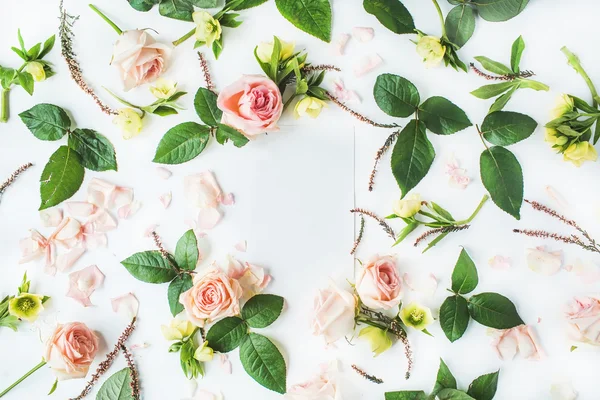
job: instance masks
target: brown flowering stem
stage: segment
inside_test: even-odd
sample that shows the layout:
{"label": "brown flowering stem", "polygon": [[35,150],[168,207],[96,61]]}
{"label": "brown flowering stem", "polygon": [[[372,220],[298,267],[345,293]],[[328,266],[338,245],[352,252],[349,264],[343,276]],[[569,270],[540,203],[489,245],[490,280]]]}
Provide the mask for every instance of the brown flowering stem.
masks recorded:
{"label": "brown flowering stem", "polygon": [[350,365],[354,371],[367,380],[371,382],[377,384],[381,384],[385,382],[381,379],[367,373],[354,364]]}
{"label": "brown flowering stem", "polygon": [[393,239],[395,239],[395,234],[392,228],[385,222],[386,221],[372,212],[361,208],[355,208],[350,210],[351,213],[359,213],[359,214],[368,216],[373,219],[376,220],[386,233],[389,236]]}
{"label": "brown flowering stem", "polygon": [[378,123],[357,112],[353,110],[347,106],[336,97],[330,93],[326,91],[325,94],[329,99],[331,101],[338,106],[343,110],[347,112],[360,121],[366,123],[375,127],[386,128],[395,128],[400,126],[394,123],[392,124],[384,124]]}
{"label": "brown flowering stem", "polygon": [[354,255],[358,247],[362,240],[364,233],[365,223],[365,219],[363,215],[361,213],[361,219],[359,231],[358,235],[355,240],[353,247],[350,253],[352,255]]}
{"label": "brown flowering stem", "polygon": [[211,76],[209,67],[205,57],[204,56],[200,51],[197,52],[200,62],[201,67],[204,77],[206,85],[206,88],[212,92],[215,93],[215,86],[213,83]]}
{"label": "brown flowering stem", "polygon": [[42,359],[42,361],[25,374],[11,385],[3,391],[0,393],[0,397],[2,397],[34,373],[41,368],[46,365],[46,361]]}
{"label": "brown flowering stem", "polygon": [[470,63],[470,67],[477,75],[486,79],[486,80],[507,81],[512,81],[516,79],[525,79],[533,77],[535,74],[533,71],[527,70],[522,71],[516,74],[494,75],[489,74],[482,71],[476,67],[474,63]]}
{"label": "brown flowering stem", "polygon": [[373,191],[375,175],[376,175],[380,161],[383,156],[387,151],[391,147],[398,137],[401,131],[396,131],[389,136],[384,143],[384,145],[377,151],[374,164],[369,180],[369,184],[368,188],[369,192]]}
{"label": "brown flowering stem", "polygon": [[97,14],[114,29],[117,33],[117,34],[122,35],[123,31],[111,20],[95,6],[93,4],[89,4],[89,7]]}
{"label": "brown flowering stem", "polygon": [[427,231],[417,238],[414,244],[415,248],[425,239],[433,235],[442,234],[447,234],[468,229],[470,228],[470,225],[466,225],[458,226],[450,226],[433,229]]}
{"label": "brown flowering stem", "polygon": [[318,65],[309,65],[302,68],[302,71],[305,72],[328,71],[332,71],[341,72],[340,68],[336,66],[328,64],[320,64]]}
{"label": "brown flowering stem", "polygon": [[13,172],[9,178],[3,183],[0,186],[0,195],[2,195],[7,188],[14,183],[14,182],[18,177],[21,174],[28,169],[34,165],[31,163],[26,163]]}
{"label": "brown flowering stem", "polygon": [[173,46],[175,46],[175,47],[181,44],[186,41],[195,34],[196,30],[195,26],[194,28],[178,39],[172,42]]}
{"label": "brown flowering stem", "polygon": [[133,400],[139,400],[140,398],[139,375],[134,361],[133,356],[124,344],[120,346],[128,365],[131,379],[130,385],[132,393]]}
{"label": "brown flowering stem", "polygon": [[8,88],[3,88],[1,92],[0,103],[0,123],[4,123],[8,121],[9,115],[9,99],[10,89]]}

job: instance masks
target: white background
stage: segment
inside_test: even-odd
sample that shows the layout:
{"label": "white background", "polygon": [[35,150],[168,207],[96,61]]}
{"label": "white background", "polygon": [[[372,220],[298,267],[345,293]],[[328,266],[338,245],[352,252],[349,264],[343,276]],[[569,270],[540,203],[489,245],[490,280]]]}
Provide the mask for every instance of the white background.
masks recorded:
{"label": "white background", "polygon": [[[586,284],[565,271],[548,278],[527,269],[524,250],[544,243],[512,235],[513,227],[567,229],[524,206],[520,223],[488,202],[470,230],[452,235],[423,256],[410,240],[395,248],[377,226],[370,221],[358,256],[364,260],[376,253],[397,253],[400,270],[421,277],[433,271],[441,285],[432,299],[407,291],[406,301],[419,300],[436,310],[447,295],[450,275],[461,245],[466,247],[478,266],[480,277],[478,292],[497,291],[514,300],[524,320],[535,327],[547,356],[541,361],[500,361],[490,346],[485,327],[472,323],[462,340],[450,345],[436,322],[430,329],[434,338],[410,331],[415,359],[413,378],[404,382],[405,361],[401,344],[374,360],[366,344],[357,340],[352,347],[344,341],[326,349],[321,339],[311,336],[308,325],[313,293],[332,277],[341,284],[353,277],[353,259],[349,254],[356,222],[347,210],[356,205],[386,216],[399,192],[389,169],[389,154],[383,161],[373,194],[366,190],[375,152],[391,132],[364,126],[332,105],[316,120],[295,120],[288,114],[281,120],[281,132],[262,137],[242,149],[212,143],[202,155],[191,162],[170,168],[175,174],[168,182],[159,179],[151,162],[156,145],[167,129],[183,121],[196,121],[192,96],[203,81],[191,40],[175,50],[166,77],[175,80],[190,93],[181,100],[187,109],[178,116],[146,118],[144,132],[134,140],[123,141],[117,128],[70,79],[57,45],[48,58],[58,75],[36,86],[33,98],[17,87],[11,93],[11,120],[0,127],[0,181],[21,164],[30,161],[37,164],[6,192],[0,205],[1,294],[13,293],[27,268],[35,291],[52,296],[43,323],[81,320],[100,333],[107,345],[112,346],[125,325],[110,309],[110,298],[134,291],[141,304],[138,328],[129,343],[150,343],[150,348],[136,351],[145,400],[185,398],[187,383],[179,368],[178,356],[166,353],[168,345],[162,338],[159,327],[170,320],[165,287],[136,282],[118,262],[133,253],[153,247],[141,233],[154,222],[170,250],[186,228],[183,177],[208,169],[214,170],[224,190],[236,194],[236,206],[226,208],[224,221],[206,237],[212,249],[203,266],[231,254],[268,268],[275,278],[268,291],[286,296],[287,308],[279,321],[264,332],[277,341],[287,358],[289,385],[312,377],[322,362],[339,359],[342,371],[344,399],[383,399],[383,391],[432,388],[440,357],[444,358],[464,389],[475,376],[501,369],[497,399],[548,399],[551,383],[571,380],[583,400],[597,399],[598,352],[583,350],[569,353],[562,308],[572,296],[596,293],[598,284]],[[44,101],[67,109],[78,127],[93,128],[108,136],[116,146],[120,173],[86,173],[84,188],[93,176],[134,188],[136,197],[145,204],[140,212],[109,235],[109,248],[86,253],[73,270],[96,263],[106,276],[105,285],[91,297],[95,307],[87,308],[64,296],[69,281],[66,274],[48,277],[37,262],[19,266],[18,242],[32,228],[43,230],[38,217],[39,193],[38,180],[45,163],[60,143],[40,142],[28,132],[16,114]],[[245,73],[260,73],[251,53],[255,45],[276,35],[309,50],[312,63],[334,63],[345,70],[339,76],[365,100],[358,108],[379,121],[392,121],[377,108],[370,92],[378,74],[388,72],[402,75],[416,84],[423,100],[435,94],[447,97],[465,110],[473,123],[481,123],[490,104],[468,93],[487,82],[476,76],[442,68],[425,70],[408,37],[392,34],[364,11],[359,0],[333,1],[333,38],[357,25],[375,27],[375,41],[365,45],[351,39],[345,57],[333,56],[333,47],[296,29],[279,15],[273,1],[241,14],[245,24],[234,30],[225,29],[225,49],[218,63],[208,56],[217,88],[221,88]],[[597,26],[600,4],[593,0],[533,0],[522,15],[506,23],[491,23],[478,19],[475,35],[459,54],[466,63],[479,54],[508,63],[512,41],[521,33],[527,44],[521,67],[535,71],[539,80],[551,86],[551,92],[518,91],[507,109],[525,112],[544,125],[556,96],[564,91],[589,99],[587,88],[558,51],[564,44],[580,56],[592,78],[600,84]],[[562,162],[543,141],[543,129],[539,128],[532,138],[511,147],[525,169],[525,197],[552,204],[544,188],[550,184],[570,202],[567,212],[599,238],[598,164],[587,164],[580,168]],[[415,192],[440,203],[461,218],[470,214],[485,192],[478,176],[478,159],[483,147],[473,127],[449,137],[429,135],[438,155],[433,166]],[[141,105],[152,101],[146,86],[123,94],[116,71],[108,65],[116,34],[81,1],[67,1],[68,11],[82,17],[75,27],[77,52],[86,77],[110,105],[118,107],[101,89],[102,85]],[[0,28],[0,65],[18,66],[20,61],[9,49],[17,44],[16,31],[20,27],[28,47],[56,32],[58,21],[58,1],[25,0],[3,4]],[[23,324],[18,335],[4,328],[0,332],[0,386],[6,386],[39,361],[43,349],[35,326]],[[152,27],[159,32],[158,39],[168,43],[190,30],[191,24],[160,17],[156,9],[148,13],[135,12],[125,1],[98,0],[96,4],[123,29]],[[279,397],[256,384],[243,371],[236,352],[232,353],[233,375],[226,375],[216,362],[207,366],[207,377],[199,382],[199,387],[222,392],[227,399],[274,399]],[[4,398],[8,399],[43,399],[55,378],[46,368]],[[430,1],[405,0],[419,29],[439,36],[438,18]],[[449,188],[444,171],[445,159],[454,154],[474,181],[465,191]],[[351,68],[361,57],[375,51],[386,61],[379,69],[362,78],[354,78]],[[597,256],[555,243],[545,243],[553,250],[564,250],[565,266],[577,260],[598,261]],[[85,381],[62,382],[53,398],[76,397]],[[498,253],[512,258],[514,266],[508,271],[492,270],[486,261]],[[353,362],[386,381],[379,387],[359,378],[349,367]],[[172,189],[173,201],[169,209],[163,210],[157,196]],[[240,240],[248,240],[248,253],[236,253],[232,247]],[[451,9],[447,2],[440,1],[445,14]],[[125,365],[121,358],[111,372]],[[73,198],[84,200],[84,189]]]}

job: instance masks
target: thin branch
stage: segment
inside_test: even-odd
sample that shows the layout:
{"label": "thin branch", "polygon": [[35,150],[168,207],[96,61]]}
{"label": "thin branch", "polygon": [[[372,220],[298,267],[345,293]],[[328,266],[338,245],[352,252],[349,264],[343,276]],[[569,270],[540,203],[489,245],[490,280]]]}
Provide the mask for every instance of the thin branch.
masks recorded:
{"label": "thin branch", "polygon": [[197,52],[200,61],[200,65],[203,73],[206,85],[206,88],[212,92],[215,93],[215,87],[212,81],[212,80],[209,67],[207,62],[202,52]]}
{"label": "thin branch", "polygon": [[535,74],[533,71],[527,70],[522,71],[516,74],[494,75],[489,74],[482,71],[476,67],[474,63],[470,63],[470,68],[478,75],[488,80],[505,81],[512,81],[519,78],[524,79],[533,77]]}
{"label": "thin branch", "polygon": [[336,66],[328,64],[321,64],[319,65],[309,65],[302,68],[302,71],[306,72],[327,71],[332,71],[341,72],[340,68]]}
{"label": "thin branch", "polygon": [[350,253],[352,255],[354,255],[358,247],[362,240],[364,233],[365,223],[365,219],[363,215],[361,213],[361,219],[359,231],[358,235],[355,241],[352,249]]}
{"label": "thin branch", "polygon": [[18,176],[34,165],[31,163],[27,163],[22,165],[10,175],[10,177],[1,185],[0,186],[0,195],[2,195],[7,188],[14,183]]}
{"label": "thin branch", "polygon": [[389,236],[393,239],[395,239],[395,234],[392,228],[385,222],[386,221],[372,212],[361,208],[355,208],[350,210],[351,213],[360,213],[360,214],[368,216],[377,221],[379,224]]}
{"label": "thin branch", "polygon": [[380,384],[384,383],[383,380],[367,373],[354,364],[350,365],[354,371],[367,380],[371,382],[376,384]]}
{"label": "thin branch", "polygon": [[433,235],[450,233],[465,230],[470,228],[470,225],[466,224],[465,225],[453,226],[448,226],[429,230],[425,232],[416,239],[414,246],[417,247],[419,243],[428,237]]}
{"label": "thin branch", "polygon": [[382,124],[378,123],[355,111],[351,109],[342,102],[339,99],[328,92],[325,92],[326,96],[335,104],[345,111],[349,113],[357,119],[362,122],[366,123],[375,127],[386,128],[395,128],[400,126],[396,124]]}
{"label": "thin branch", "polygon": [[377,172],[378,166],[382,157],[390,147],[391,147],[398,137],[401,131],[396,131],[389,136],[384,143],[384,145],[377,151],[374,164],[373,169],[370,176],[368,189],[370,192],[373,191],[374,183],[375,176]]}
{"label": "thin branch", "polygon": [[134,400],[140,400],[140,392],[139,375],[132,355],[125,345],[121,345],[121,350],[122,350],[128,366],[130,371],[130,376],[131,380],[130,384],[132,395]]}

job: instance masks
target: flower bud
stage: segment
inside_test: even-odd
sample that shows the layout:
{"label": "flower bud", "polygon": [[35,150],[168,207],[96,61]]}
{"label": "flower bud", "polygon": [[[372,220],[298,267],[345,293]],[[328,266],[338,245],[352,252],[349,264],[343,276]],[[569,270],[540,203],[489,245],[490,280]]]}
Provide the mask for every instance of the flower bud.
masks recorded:
{"label": "flower bud", "polygon": [[420,211],[421,207],[421,198],[419,194],[411,194],[404,199],[401,199],[394,202],[393,207],[393,211],[396,216],[403,218],[411,218]]}
{"label": "flower bud", "polygon": [[212,15],[205,11],[197,11],[192,14],[192,18],[196,26],[195,37],[197,41],[205,43],[207,47],[212,47],[213,42],[220,39],[222,32],[222,28],[219,21],[215,19]]}
{"label": "flower bud", "polygon": [[208,341],[204,341],[201,346],[198,347],[194,353],[194,358],[199,361],[202,362],[207,362],[212,361],[212,360],[214,356],[214,352],[212,348],[208,346]]}
{"label": "flower bud", "polygon": [[37,82],[43,81],[46,79],[46,75],[43,64],[39,62],[33,61],[27,63],[24,69],[27,72],[32,75],[33,79]]}
{"label": "flower bud", "polygon": [[156,82],[154,86],[151,86],[149,90],[157,99],[165,99],[165,100],[169,98],[176,93],[177,83],[173,81],[162,78],[159,78]]}
{"label": "flower bud", "polygon": [[441,44],[440,38],[432,36],[420,36],[419,40],[417,43],[416,50],[418,54],[422,57],[426,67],[434,67],[440,64],[444,57],[446,51],[446,47]]}
{"label": "flower bud", "polygon": [[597,153],[593,145],[587,141],[583,141],[578,143],[573,143],[564,151],[563,156],[564,161],[569,161],[578,167],[582,165],[586,161],[596,161],[598,157]]}
{"label": "flower bud", "polygon": [[130,139],[138,135],[141,131],[143,126],[141,117],[134,109],[130,108],[125,108],[118,110],[118,115],[113,119],[113,123],[119,126],[123,133],[123,138],[126,140]]}
{"label": "flower bud", "polygon": [[166,325],[161,325],[161,329],[162,333],[166,340],[172,341],[175,340],[181,340],[192,335],[195,329],[194,325],[190,321],[184,320],[173,319],[168,326]]}
{"label": "flower bud", "polygon": [[308,116],[314,119],[318,117],[322,111],[323,107],[327,107],[326,102],[317,98],[313,97],[307,95],[297,102],[294,111],[294,115],[296,119],[301,117]]}
{"label": "flower bud", "polygon": [[434,321],[431,311],[428,307],[422,306],[414,302],[413,302],[406,306],[400,311],[399,315],[401,319],[406,326],[411,327],[418,330],[423,330]]}
{"label": "flower bud", "polygon": [[[273,54],[274,45],[274,41],[270,42],[262,42],[257,46],[256,53],[259,60],[264,63],[270,63]],[[295,48],[295,42],[286,42],[280,39],[281,46],[281,50],[279,56],[279,61],[287,60],[294,54]]]}
{"label": "flower bud", "polygon": [[171,353],[174,353],[179,352],[183,344],[181,341],[179,341],[174,343],[169,347],[168,351]]}
{"label": "flower bud", "polygon": [[9,314],[17,318],[31,322],[34,322],[37,318],[40,312],[44,311],[43,302],[43,296],[27,293],[23,293],[17,296],[16,296],[9,300],[8,309]]}
{"label": "flower bud", "polygon": [[551,112],[551,116],[552,120],[562,117],[566,113],[573,111],[574,107],[574,102],[573,98],[566,94],[562,94],[557,97],[555,105]]}
{"label": "flower bud", "polygon": [[376,327],[369,326],[362,329],[357,337],[367,340],[370,344],[371,350],[374,354],[374,357],[376,357],[387,350],[392,346],[392,342],[389,336],[386,331]]}

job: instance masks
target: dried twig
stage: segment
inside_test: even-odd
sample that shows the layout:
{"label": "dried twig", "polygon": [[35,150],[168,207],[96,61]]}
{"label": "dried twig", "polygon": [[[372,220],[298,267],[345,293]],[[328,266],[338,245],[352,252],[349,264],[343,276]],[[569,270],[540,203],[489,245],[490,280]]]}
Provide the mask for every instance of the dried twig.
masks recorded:
{"label": "dried twig", "polygon": [[1,185],[0,186],[0,195],[2,195],[5,190],[11,185],[12,185],[17,178],[21,174],[28,169],[34,165],[31,163],[27,163],[22,165],[10,175],[10,177]]}
{"label": "dried twig", "polygon": [[333,65],[327,64],[322,64],[318,65],[309,65],[302,68],[304,72],[327,71],[332,71],[341,72],[340,68]]}
{"label": "dried twig", "polygon": [[203,73],[207,89],[214,93],[215,91],[215,87],[212,81],[208,64],[202,52],[197,52],[200,62],[201,68]]}
{"label": "dried twig", "polygon": [[361,213],[361,219],[359,231],[358,235],[355,241],[352,249],[350,253],[352,255],[354,255],[357,249],[357,248],[361,242],[364,234],[365,223],[365,219],[363,215]]}
{"label": "dried twig", "polygon": [[370,176],[368,189],[370,192],[373,190],[375,177],[379,163],[382,157],[386,152],[393,144],[398,137],[401,131],[396,131],[389,136],[384,143],[384,145],[378,150],[376,154],[374,166]]}
{"label": "dried twig", "polygon": [[374,121],[351,109],[342,102],[339,99],[328,92],[325,92],[326,96],[335,104],[345,111],[349,113],[357,119],[362,122],[366,123],[375,127],[386,128],[394,128],[399,126],[396,124],[381,124]]}
{"label": "dried twig", "polygon": [[429,230],[425,232],[416,239],[414,246],[417,247],[421,241],[432,235],[438,234],[442,234],[456,232],[468,229],[470,228],[470,225],[466,224],[464,225],[443,227]]}
{"label": "dried twig", "polygon": [[384,383],[383,380],[367,373],[354,364],[350,365],[354,371],[367,380],[371,382],[376,384],[380,384]]}
{"label": "dried twig", "polygon": [[80,18],[78,17],[70,15],[63,7],[63,1],[61,0],[60,7],[60,18],[59,35],[61,43],[61,54],[67,63],[70,75],[73,81],[87,94],[92,97],[103,112],[109,115],[116,115],[117,111],[104,104],[91,87],[88,85],[83,76],[82,70],[80,65],[76,58],[76,54],[73,48],[73,41],[75,36],[72,30],[74,23]]}
{"label": "dried twig", "polygon": [[361,208],[355,208],[350,210],[351,213],[359,213],[370,217],[377,221],[379,224],[389,236],[393,239],[395,239],[395,234],[392,228],[385,222],[386,221],[372,212]]}
{"label": "dried twig", "polygon": [[121,347],[129,369],[131,379],[130,386],[132,391],[132,395],[134,400],[139,400],[140,396],[139,375],[132,355],[125,345],[122,345]]}
{"label": "dried twig", "polygon": [[494,75],[489,74],[482,71],[476,67],[474,63],[470,63],[470,68],[478,75],[488,80],[505,81],[511,81],[520,78],[524,79],[532,77],[536,74],[532,71],[528,70],[521,71],[516,74]]}

